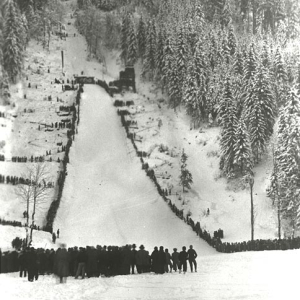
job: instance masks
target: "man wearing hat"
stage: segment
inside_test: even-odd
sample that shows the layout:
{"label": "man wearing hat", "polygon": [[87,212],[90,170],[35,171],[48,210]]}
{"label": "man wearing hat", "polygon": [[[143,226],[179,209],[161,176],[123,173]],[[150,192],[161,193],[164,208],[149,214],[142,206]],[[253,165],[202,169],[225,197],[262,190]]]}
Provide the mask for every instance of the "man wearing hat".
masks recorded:
{"label": "man wearing hat", "polygon": [[193,272],[193,266],[194,264],[195,272],[197,272],[197,265],[196,260],[197,254],[195,250],[194,250],[192,245],[190,245],[190,249],[187,251],[188,255],[188,258],[191,272]]}
{"label": "man wearing hat", "polygon": [[187,270],[187,265],[188,253],[186,251],[186,247],[184,246],[183,245],[182,250],[179,254],[179,258],[180,264],[179,268],[179,272],[180,274],[182,269],[183,269],[183,273],[185,274]]}
{"label": "man wearing hat", "polygon": [[149,256],[147,251],[145,250],[143,245],[142,245],[138,248],[141,250],[138,250],[136,256],[136,260],[137,270],[139,274],[144,273],[146,272],[148,263],[149,261]]}
{"label": "man wearing hat", "polygon": [[179,253],[177,252],[177,248],[174,248],[173,251],[174,251],[171,256],[172,257],[173,265],[173,270],[176,272],[180,265],[179,258]]}

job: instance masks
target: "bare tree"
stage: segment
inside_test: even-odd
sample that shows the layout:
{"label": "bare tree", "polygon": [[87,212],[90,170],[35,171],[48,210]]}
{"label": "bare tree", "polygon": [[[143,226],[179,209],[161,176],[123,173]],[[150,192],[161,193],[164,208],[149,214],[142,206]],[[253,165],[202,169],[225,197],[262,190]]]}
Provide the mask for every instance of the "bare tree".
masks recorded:
{"label": "bare tree", "polygon": [[32,198],[32,189],[30,185],[26,184],[18,184],[17,186],[16,193],[18,197],[19,198],[23,200],[26,204],[26,213],[27,211],[26,218],[26,222],[25,226],[26,234],[26,245],[28,245],[29,239],[29,204]]}
{"label": "bare tree", "polygon": [[[28,168],[27,173],[22,177],[26,178],[26,183],[17,185],[17,195],[26,202],[27,206],[27,212],[26,235],[26,239],[27,245],[31,243],[32,239],[33,231],[35,224],[35,217],[36,211],[38,207],[42,208],[43,204],[49,201],[48,200],[50,190],[52,187],[51,183],[52,179],[46,166],[44,163],[38,163],[32,165]],[[32,206],[30,238],[28,233],[29,219],[29,210],[30,202]]]}

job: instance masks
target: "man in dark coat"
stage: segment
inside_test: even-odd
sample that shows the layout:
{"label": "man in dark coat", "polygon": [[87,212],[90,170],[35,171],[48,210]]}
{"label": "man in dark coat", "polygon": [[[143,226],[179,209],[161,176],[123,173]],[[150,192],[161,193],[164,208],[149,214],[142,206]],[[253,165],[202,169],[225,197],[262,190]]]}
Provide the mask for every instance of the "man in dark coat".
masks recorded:
{"label": "man in dark coat", "polygon": [[34,248],[32,246],[28,252],[26,252],[26,262],[28,273],[28,281],[33,282],[34,276],[37,281],[38,277],[38,264],[37,255]]}
{"label": "man in dark coat", "polygon": [[26,256],[25,258],[26,254],[24,249],[23,251],[20,252],[18,257],[19,263],[20,278],[21,277],[23,277],[23,273],[24,273],[24,277],[27,277],[27,273],[26,260]]}
{"label": "man in dark coat", "polygon": [[55,243],[56,241],[56,235],[53,231],[52,236],[52,242]]}
{"label": "man in dark coat", "polygon": [[134,244],[132,245],[131,254],[131,261],[130,263],[131,267],[130,265],[131,269],[131,273],[134,274],[134,269],[136,266],[136,253],[137,255],[136,245]]}
{"label": "man in dark coat", "polygon": [[66,278],[69,274],[69,267],[70,257],[65,247],[58,249],[55,255],[55,260],[54,264],[55,274],[59,277],[60,281],[60,283],[64,283],[66,282]]}
{"label": "man in dark coat", "polygon": [[141,249],[138,251],[137,250],[136,258],[137,270],[139,274],[144,273],[147,271],[147,267],[149,262],[149,256],[147,251],[145,250],[143,245],[142,244],[139,248]]}
{"label": "man in dark coat", "polygon": [[159,273],[159,269],[158,256],[158,248],[156,247],[154,247],[154,250],[151,255],[151,270],[152,272]]}
{"label": "man in dark coat", "polygon": [[165,271],[166,257],[164,250],[164,247],[162,246],[160,246],[160,249],[158,253],[158,273],[160,274],[164,274]]}
{"label": "man in dark coat", "polygon": [[97,275],[97,274],[98,256],[97,251],[94,247],[91,247],[87,253],[87,276],[88,278],[92,277],[96,277]]}
{"label": "man in dark coat", "polygon": [[197,272],[197,264],[196,260],[197,254],[195,250],[194,250],[192,245],[190,245],[190,248],[187,253],[188,253],[188,258],[191,272],[193,272],[193,266],[194,264],[195,272]]}
{"label": "man in dark coat", "polygon": [[76,280],[80,274],[81,275],[83,280],[85,278],[86,266],[87,260],[87,256],[84,248],[80,248],[79,254],[78,254],[77,258],[78,266],[77,271],[75,277]]}
{"label": "man in dark coat", "polygon": [[[130,267],[132,263],[132,251],[130,249],[130,245],[126,245],[122,250],[122,272],[120,272],[124,275],[126,275],[130,274]],[[134,266],[133,267],[134,269]]]}
{"label": "man in dark coat", "polygon": [[179,272],[180,274],[182,269],[184,273],[185,274],[187,270],[187,265],[188,253],[186,251],[186,247],[184,246],[183,245],[182,250],[179,254],[179,260],[180,264],[179,268]]}
{"label": "man in dark coat", "polygon": [[175,248],[173,249],[174,253],[173,251],[171,258],[172,257],[173,265],[173,269],[176,273],[178,267],[178,270],[180,266],[179,257],[179,253],[177,252],[177,248]]}

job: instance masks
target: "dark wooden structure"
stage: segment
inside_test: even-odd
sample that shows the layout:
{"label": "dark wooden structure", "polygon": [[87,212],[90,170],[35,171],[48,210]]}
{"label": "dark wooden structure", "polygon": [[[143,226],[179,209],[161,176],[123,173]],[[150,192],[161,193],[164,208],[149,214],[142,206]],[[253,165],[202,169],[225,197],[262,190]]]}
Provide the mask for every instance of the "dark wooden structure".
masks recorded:
{"label": "dark wooden structure", "polygon": [[95,84],[95,78],[91,76],[74,76],[75,80],[75,83],[82,84]]}
{"label": "dark wooden structure", "polygon": [[133,92],[136,93],[135,76],[135,71],[133,66],[126,66],[124,71],[120,71],[119,75],[119,79],[111,82],[109,82],[109,86],[114,92],[119,91],[119,92],[123,90],[123,89],[127,89],[132,88]]}

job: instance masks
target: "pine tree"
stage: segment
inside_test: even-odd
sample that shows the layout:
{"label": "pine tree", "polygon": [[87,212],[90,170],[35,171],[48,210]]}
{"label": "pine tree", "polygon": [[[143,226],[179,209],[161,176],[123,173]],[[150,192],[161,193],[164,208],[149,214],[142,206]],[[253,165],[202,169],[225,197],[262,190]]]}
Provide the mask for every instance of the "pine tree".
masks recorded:
{"label": "pine tree", "polygon": [[126,64],[127,57],[128,53],[129,39],[129,32],[130,22],[130,18],[129,14],[127,14],[123,16],[121,30],[121,54],[120,56],[123,62]]}
{"label": "pine tree", "polygon": [[181,157],[181,172],[179,178],[179,183],[183,188],[183,193],[185,192],[185,188],[188,189],[190,189],[193,182],[192,174],[190,172],[186,167],[187,167],[187,163],[186,165],[187,159],[188,157],[187,156],[183,149]]}
{"label": "pine tree", "polygon": [[154,21],[149,20],[148,24],[147,25],[147,34],[146,47],[144,59],[143,64],[143,74],[149,73],[149,78],[151,79],[153,78],[156,67],[155,61],[156,53],[156,38],[157,40],[156,26]]}
{"label": "pine tree", "polygon": [[236,51],[234,58],[233,66],[234,70],[234,71],[237,75],[241,75],[241,77],[244,73],[244,62],[243,57],[240,51]]}
{"label": "pine tree", "polygon": [[276,50],[275,57],[274,66],[275,72],[275,76],[278,81],[282,82],[286,82],[287,80],[287,76],[285,68],[285,65],[280,51],[278,47]]}
{"label": "pine tree", "polygon": [[159,82],[162,88],[163,90],[166,84],[165,80],[163,80],[164,74],[165,65],[164,54],[165,36],[163,32],[163,29],[161,29],[158,33],[157,45],[156,52],[155,62],[156,66],[155,79],[156,77],[157,82]]}
{"label": "pine tree", "polygon": [[176,107],[180,104],[181,100],[182,92],[182,86],[181,88],[182,83],[180,80],[180,78],[179,73],[177,68],[177,64],[173,63],[173,65],[171,62],[171,68],[169,71],[168,78],[169,76],[168,86],[168,90],[170,101],[170,106],[176,110]]}
{"label": "pine tree", "polygon": [[266,68],[271,68],[271,63],[270,54],[268,48],[268,46],[265,42],[262,49],[261,57],[261,61],[262,65]]}
{"label": "pine tree", "polygon": [[13,1],[9,1],[7,4],[5,16],[4,27],[4,37],[3,54],[4,62],[3,66],[8,75],[10,80],[15,83],[17,79],[20,75],[22,70],[23,64],[23,50],[18,27],[19,23],[17,10]]}
{"label": "pine tree", "polygon": [[246,117],[249,131],[252,150],[256,161],[258,161],[259,157],[264,151],[268,140],[273,132],[273,128],[275,120],[275,114],[276,108],[271,90],[271,84],[267,72],[264,67],[261,66],[257,71],[254,77],[253,81],[248,87],[247,95],[245,101]]}
{"label": "pine tree", "polygon": [[135,28],[132,18],[130,20],[128,31],[128,46],[126,63],[132,65],[137,61],[137,41],[136,37]]}
{"label": "pine tree", "polygon": [[252,79],[254,76],[257,66],[257,61],[256,54],[254,49],[254,45],[253,42],[250,46],[250,48],[244,65],[245,71],[244,69],[245,79],[247,80]]}
{"label": "pine tree", "polygon": [[187,59],[188,53],[186,48],[187,44],[183,27],[182,26],[177,37],[177,46],[175,54],[177,56],[175,57],[177,68],[177,72],[179,87],[178,87],[180,92],[178,96],[179,102],[178,104],[180,104],[182,96],[182,91],[184,79],[186,73],[187,63]]}
{"label": "pine tree", "polygon": [[194,128],[199,122],[200,120],[201,113],[198,101],[199,101],[198,96],[198,90],[195,71],[193,62],[191,62],[188,68],[187,77],[184,85],[183,96],[183,102],[185,105],[186,110],[187,114],[191,116],[193,120],[194,124]]}
{"label": "pine tree", "polygon": [[146,42],[146,26],[143,17],[141,17],[139,21],[137,33],[138,48],[138,52],[140,57],[143,58],[145,54]]}
{"label": "pine tree", "polygon": [[228,64],[230,63],[230,49],[228,45],[228,41],[226,36],[224,35],[222,42],[222,56],[224,61]]}
{"label": "pine tree", "polygon": [[231,56],[235,55],[237,48],[237,40],[235,35],[234,32],[233,26],[231,26],[229,27],[228,38],[228,45],[229,51]]}
{"label": "pine tree", "polygon": [[229,78],[227,78],[226,81],[222,100],[220,104],[218,113],[220,122],[222,127],[221,132],[220,146],[221,150],[220,169],[224,171],[224,173],[229,175],[234,169],[234,165],[236,138],[237,126],[238,124],[236,106],[233,97],[232,87]]}
{"label": "pine tree", "polygon": [[163,82],[167,89],[168,94],[172,93],[171,92],[170,89],[172,85],[171,79],[170,79],[172,71],[173,63],[173,57],[174,53],[173,44],[170,36],[168,36],[165,42],[163,50],[163,61],[162,78]]}
{"label": "pine tree", "polygon": [[236,168],[242,173],[246,172],[246,173],[250,170],[252,170],[253,164],[252,153],[249,136],[249,135],[244,121],[242,117],[238,122],[237,126],[236,135],[236,142],[233,149],[234,153],[234,168]]}

